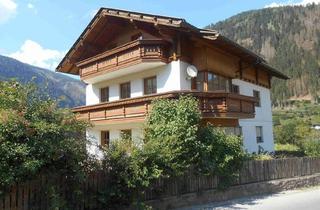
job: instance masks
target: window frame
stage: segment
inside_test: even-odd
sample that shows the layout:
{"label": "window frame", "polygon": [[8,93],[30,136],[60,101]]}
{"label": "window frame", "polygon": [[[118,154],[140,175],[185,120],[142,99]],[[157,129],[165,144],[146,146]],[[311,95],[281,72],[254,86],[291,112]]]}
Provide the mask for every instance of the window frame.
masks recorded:
{"label": "window frame", "polygon": [[235,84],[231,84],[231,92],[236,94],[240,94],[240,86]]}
{"label": "window frame", "polygon": [[261,107],[261,95],[260,91],[256,90],[253,90],[253,97],[257,99],[259,101],[255,103],[255,107]]}
{"label": "window frame", "polygon": [[[198,78],[199,77],[193,78],[192,85],[192,89],[194,90],[206,92],[211,91],[220,91],[231,92],[232,80],[229,78],[213,72],[211,71],[206,70],[204,71],[199,71],[198,76],[201,74],[203,74],[203,79],[202,77],[200,81]],[[222,78],[226,81],[225,87],[226,85],[225,90],[209,90],[209,74],[214,75],[212,76],[218,77],[218,80],[215,81],[219,83],[216,85],[220,86],[221,78]],[[198,83],[200,83],[201,90],[198,90]],[[201,84],[202,82],[202,86]]]}
{"label": "window frame", "polygon": [[[256,141],[258,144],[263,143],[264,143],[263,134],[263,126],[257,126],[255,127],[256,131]],[[260,131],[258,132],[258,128]],[[259,137],[258,134],[259,133],[260,133]]]}
{"label": "window frame", "polygon": [[[235,135],[241,137],[239,136],[243,136],[242,127],[243,126],[237,126],[235,127],[225,127],[225,130],[226,134],[230,134]],[[238,131],[240,132],[235,132]]]}
{"label": "window frame", "polygon": [[[108,86],[106,87],[100,88],[100,103],[107,102],[109,102],[109,87]],[[102,94],[104,90],[108,90],[106,91],[107,93],[104,99],[104,101],[102,97],[104,95]]]}
{"label": "window frame", "polygon": [[100,141],[100,146],[103,147],[109,147],[110,143],[110,131],[108,130],[103,130],[101,131],[100,132],[100,138],[101,136]]}
{"label": "window frame", "polygon": [[[119,96],[120,94],[120,99],[132,98],[131,97],[131,85],[130,80],[129,82],[121,83],[120,86],[120,92]],[[126,86],[126,91],[128,91],[128,93],[126,93],[125,97],[123,93],[123,87]]]}
{"label": "window frame", "polygon": [[[144,78],[143,83],[144,95],[156,94],[157,92],[157,77],[155,76],[150,77]],[[146,83],[150,80],[152,81],[152,85],[151,92],[148,92],[147,90],[148,84]],[[155,82],[155,87],[153,83],[153,82]]]}

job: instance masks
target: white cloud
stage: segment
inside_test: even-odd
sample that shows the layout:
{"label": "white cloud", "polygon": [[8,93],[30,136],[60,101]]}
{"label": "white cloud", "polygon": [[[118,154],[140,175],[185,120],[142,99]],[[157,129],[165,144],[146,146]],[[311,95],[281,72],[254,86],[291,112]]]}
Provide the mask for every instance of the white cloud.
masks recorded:
{"label": "white cloud", "polygon": [[29,9],[34,9],[34,5],[32,3],[28,3],[27,6]]}
{"label": "white cloud", "polygon": [[38,11],[34,4],[30,3],[28,3],[27,6],[27,8],[33,11],[35,15],[36,14],[38,13]]}
{"label": "white cloud", "polygon": [[270,4],[265,6],[265,8],[279,7],[288,6],[306,6],[310,4],[319,4],[320,2],[320,0],[303,0],[298,2],[290,0],[291,1],[276,3],[278,2],[274,2]]}
{"label": "white cloud", "polygon": [[11,17],[15,15],[17,7],[17,4],[12,0],[0,0],[0,24],[5,22],[11,18]]}
{"label": "white cloud", "polygon": [[8,56],[16,59],[22,62],[26,63],[40,67],[49,69],[54,70],[57,66],[61,59],[62,59],[66,52],[43,48],[41,45],[34,41],[30,40],[26,40],[18,51],[10,54]]}

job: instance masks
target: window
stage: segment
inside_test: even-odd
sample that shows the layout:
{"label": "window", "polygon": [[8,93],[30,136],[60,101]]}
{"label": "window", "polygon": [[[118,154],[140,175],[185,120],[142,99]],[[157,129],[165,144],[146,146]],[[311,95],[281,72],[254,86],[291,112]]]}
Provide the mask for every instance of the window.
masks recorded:
{"label": "window", "polygon": [[231,84],[229,79],[225,77],[217,75],[213,73],[205,71],[201,71],[203,72],[199,72],[197,77],[195,80],[195,89],[197,89],[199,91],[230,91],[230,84]]}
{"label": "window", "polygon": [[110,135],[109,131],[101,131],[101,140],[100,145],[103,147],[109,147],[110,139]]}
{"label": "window", "polygon": [[263,143],[263,130],[262,126],[256,126],[256,137],[257,143]]}
{"label": "window", "polygon": [[253,90],[253,97],[254,97],[259,101],[257,102],[256,102],[255,106],[258,107],[262,106],[261,105],[260,98],[260,92],[255,90]]}
{"label": "window", "polygon": [[144,95],[152,94],[157,92],[157,83],[156,76],[148,78],[146,78],[144,80]]}
{"label": "window", "polygon": [[239,88],[239,86],[237,85],[232,84],[231,92],[234,93],[239,94],[240,93]]}
{"label": "window", "polygon": [[204,91],[205,77],[205,72],[199,72],[195,80],[196,85],[196,89],[199,91]]}
{"label": "window", "polygon": [[130,82],[128,82],[126,83],[120,84],[120,99],[130,98],[131,96],[131,91]]}
{"label": "window", "polygon": [[236,127],[234,129],[234,135],[241,136],[242,136],[242,127],[240,126]]}
{"label": "window", "polygon": [[131,139],[132,137],[132,131],[129,129],[125,129],[127,130],[121,130],[120,133],[120,137],[123,139]]}
{"label": "window", "polygon": [[100,102],[108,102],[109,100],[109,87],[103,87],[105,88],[101,88],[100,91]]}
{"label": "window", "polygon": [[242,136],[242,127],[238,126],[236,127],[226,127],[225,130],[226,134],[231,135]]}

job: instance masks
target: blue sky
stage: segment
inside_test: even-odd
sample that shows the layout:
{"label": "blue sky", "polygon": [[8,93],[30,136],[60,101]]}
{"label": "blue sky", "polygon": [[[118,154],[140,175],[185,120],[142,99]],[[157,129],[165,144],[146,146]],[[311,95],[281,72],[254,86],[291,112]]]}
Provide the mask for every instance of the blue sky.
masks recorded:
{"label": "blue sky", "polygon": [[164,15],[182,17],[192,24],[198,27],[203,27],[207,25],[230,17],[244,11],[263,8],[267,6],[272,7],[287,5],[301,4],[304,5],[311,2],[319,3],[320,0],[215,0],[0,0],[0,54],[13,57],[27,63],[47,68],[53,69],[71,46],[89,22],[99,7],[108,7]]}

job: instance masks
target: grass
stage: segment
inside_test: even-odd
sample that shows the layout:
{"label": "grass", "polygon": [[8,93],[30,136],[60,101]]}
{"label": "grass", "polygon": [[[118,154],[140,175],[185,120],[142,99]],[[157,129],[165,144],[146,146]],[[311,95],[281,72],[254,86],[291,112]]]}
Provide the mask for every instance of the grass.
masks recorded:
{"label": "grass", "polygon": [[303,150],[301,150],[298,146],[290,144],[275,144],[275,158],[280,158],[297,157],[301,157],[305,156],[305,154]]}
{"label": "grass", "polygon": [[300,151],[300,148],[298,146],[290,144],[275,144],[275,151],[282,151],[295,152]]}

